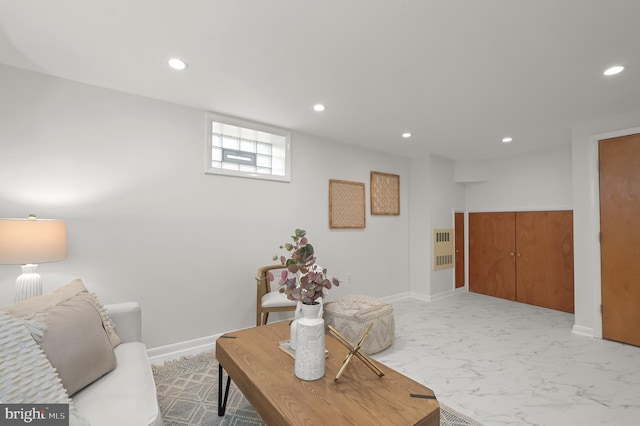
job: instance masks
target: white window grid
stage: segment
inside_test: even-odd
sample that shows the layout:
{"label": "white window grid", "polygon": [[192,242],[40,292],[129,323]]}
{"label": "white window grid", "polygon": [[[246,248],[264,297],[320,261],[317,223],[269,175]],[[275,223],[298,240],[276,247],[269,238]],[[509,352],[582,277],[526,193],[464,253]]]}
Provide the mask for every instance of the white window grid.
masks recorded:
{"label": "white window grid", "polygon": [[290,182],[290,132],[273,127],[209,113],[207,119],[208,124],[207,129],[207,160],[206,173],[231,175],[237,176]]}

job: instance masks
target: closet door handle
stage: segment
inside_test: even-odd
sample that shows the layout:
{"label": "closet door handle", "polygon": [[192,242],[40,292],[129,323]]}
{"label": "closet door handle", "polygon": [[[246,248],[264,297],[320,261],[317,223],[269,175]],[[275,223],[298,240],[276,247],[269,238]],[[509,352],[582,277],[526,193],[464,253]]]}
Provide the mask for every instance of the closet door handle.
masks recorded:
{"label": "closet door handle", "polygon": [[512,256],[514,256],[514,252],[510,252],[510,256],[514,257]]}

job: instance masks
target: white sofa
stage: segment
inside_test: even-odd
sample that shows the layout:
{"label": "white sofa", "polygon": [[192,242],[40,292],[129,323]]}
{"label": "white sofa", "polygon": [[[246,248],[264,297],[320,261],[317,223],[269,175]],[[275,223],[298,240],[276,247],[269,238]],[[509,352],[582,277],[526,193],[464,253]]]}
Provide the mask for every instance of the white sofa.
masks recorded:
{"label": "white sofa", "polygon": [[114,350],[117,361],[116,368],[77,393],[72,398],[77,415],[88,422],[92,426],[145,426],[150,425],[159,426],[163,424],[158,404],[155,384],[145,346],[141,341],[142,330],[141,323],[141,310],[137,302],[129,302],[104,306],[115,325],[115,331],[122,341]]}
{"label": "white sofa", "polygon": [[73,403],[69,422],[72,426],[89,424],[93,426],[161,426],[162,422],[157,399],[156,386],[145,346],[142,342],[141,306],[134,302],[103,306],[94,294],[90,294],[81,279],[76,279],[49,293],[26,299],[0,308],[0,401],[11,403]]}

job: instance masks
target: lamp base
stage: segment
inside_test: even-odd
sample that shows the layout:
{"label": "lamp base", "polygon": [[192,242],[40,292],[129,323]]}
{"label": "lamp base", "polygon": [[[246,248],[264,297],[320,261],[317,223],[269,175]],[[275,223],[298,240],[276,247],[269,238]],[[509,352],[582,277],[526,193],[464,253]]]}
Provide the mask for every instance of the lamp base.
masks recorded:
{"label": "lamp base", "polygon": [[43,294],[42,281],[40,274],[36,272],[38,264],[26,264],[21,266],[22,270],[22,274],[17,277],[15,291],[14,302],[18,302],[22,300],[37,296]]}

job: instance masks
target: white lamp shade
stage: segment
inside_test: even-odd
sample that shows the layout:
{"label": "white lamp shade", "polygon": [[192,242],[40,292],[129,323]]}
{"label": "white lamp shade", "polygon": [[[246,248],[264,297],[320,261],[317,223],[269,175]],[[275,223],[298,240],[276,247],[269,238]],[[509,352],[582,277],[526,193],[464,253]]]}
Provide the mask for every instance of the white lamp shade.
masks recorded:
{"label": "white lamp shade", "polygon": [[43,263],[63,260],[67,258],[66,226],[64,220],[22,219],[0,219],[0,264],[11,264],[18,265]]}

